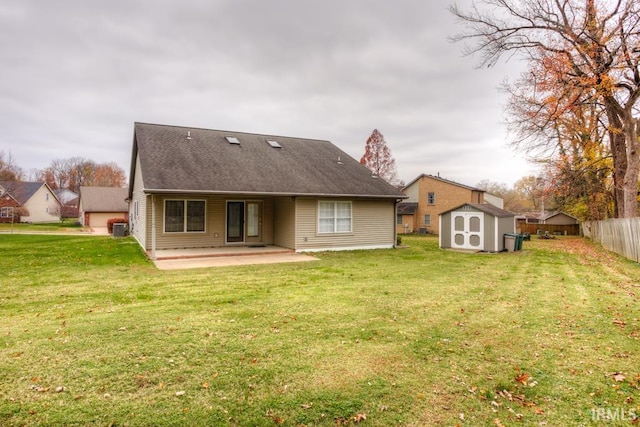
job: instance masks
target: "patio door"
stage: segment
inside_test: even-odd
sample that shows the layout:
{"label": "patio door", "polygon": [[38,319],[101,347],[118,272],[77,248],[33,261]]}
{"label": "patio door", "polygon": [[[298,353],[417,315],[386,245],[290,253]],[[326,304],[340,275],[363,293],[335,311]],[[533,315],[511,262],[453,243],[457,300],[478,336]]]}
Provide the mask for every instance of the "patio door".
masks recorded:
{"label": "patio door", "polygon": [[257,243],[262,242],[262,201],[227,201],[226,224],[226,243]]}
{"label": "patio door", "polygon": [[480,212],[451,212],[451,228],[452,232],[451,239],[451,247],[461,249],[470,249],[483,250],[483,235],[484,213]]}

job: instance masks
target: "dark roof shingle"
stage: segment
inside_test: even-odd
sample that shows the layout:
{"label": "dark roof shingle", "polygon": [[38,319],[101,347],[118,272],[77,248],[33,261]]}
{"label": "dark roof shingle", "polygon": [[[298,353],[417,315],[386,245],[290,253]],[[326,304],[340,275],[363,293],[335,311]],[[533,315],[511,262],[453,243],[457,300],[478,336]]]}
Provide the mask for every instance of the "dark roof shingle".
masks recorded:
{"label": "dark roof shingle", "polygon": [[[352,196],[402,198],[406,196],[382,179],[373,177],[370,171],[354,159],[328,141],[173,126],[135,123],[132,165],[135,166],[135,155],[139,155],[142,176],[146,192],[181,192],[305,195]],[[240,144],[232,144],[227,141],[228,136],[236,137]],[[276,141],[281,147],[276,149],[269,144],[268,140]],[[131,176],[135,173],[132,167]]]}
{"label": "dark roof shingle", "polygon": [[2,187],[14,198],[22,205],[28,202],[29,199],[45,184],[42,182],[34,182],[12,181],[1,181],[0,186]]}
{"label": "dark roof shingle", "polygon": [[128,212],[128,204],[126,201],[128,194],[128,188],[108,187],[80,187],[80,198],[84,212]]}

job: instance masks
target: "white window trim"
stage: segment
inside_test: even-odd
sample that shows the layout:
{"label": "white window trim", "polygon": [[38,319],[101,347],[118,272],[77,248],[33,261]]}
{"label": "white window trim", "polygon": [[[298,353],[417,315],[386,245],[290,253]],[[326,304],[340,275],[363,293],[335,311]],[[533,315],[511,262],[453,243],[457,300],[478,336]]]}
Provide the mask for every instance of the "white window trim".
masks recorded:
{"label": "white window trim", "polygon": [[[430,226],[431,224],[431,215],[429,214],[424,214],[423,217],[423,224],[427,226]],[[429,218],[429,222],[426,221],[426,217],[428,216]]]}
{"label": "white window trim", "polygon": [[[317,218],[317,234],[325,236],[330,235],[346,235],[353,234],[353,205],[352,201],[338,200],[318,200],[316,208]],[[320,207],[321,203],[332,203],[334,208],[333,225],[333,231],[328,232],[320,231]],[[349,204],[350,211],[349,226],[349,231],[336,231],[337,225],[337,203],[345,203]]]}
{"label": "white window trim", "polygon": [[[162,230],[163,234],[173,235],[186,234],[205,234],[207,229],[207,204],[206,199],[183,199],[173,198],[171,199],[164,199],[163,204],[163,213],[162,211],[163,226]],[[183,231],[166,231],[166,203],[169,201],[180,201],[184,202],[184,210]],[[204,212],[204,231],[187,231],[187,221],[188,220],[187,211],[188,202],[203,202],[205,207]]]}

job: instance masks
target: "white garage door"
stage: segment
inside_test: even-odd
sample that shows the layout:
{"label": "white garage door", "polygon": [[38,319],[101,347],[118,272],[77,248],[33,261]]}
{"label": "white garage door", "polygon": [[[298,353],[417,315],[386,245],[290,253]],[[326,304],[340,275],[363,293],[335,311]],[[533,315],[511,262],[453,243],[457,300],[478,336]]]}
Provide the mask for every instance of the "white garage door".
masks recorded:
{"label": "white garage door", "polygon": [[483,237],[484,213],[480,212],[452,212],[451,219],[452,222],[451,227],[452,231],[451,242],[451,248],[468,249],[474,249],[481,250],[484,248],[483,243]]}

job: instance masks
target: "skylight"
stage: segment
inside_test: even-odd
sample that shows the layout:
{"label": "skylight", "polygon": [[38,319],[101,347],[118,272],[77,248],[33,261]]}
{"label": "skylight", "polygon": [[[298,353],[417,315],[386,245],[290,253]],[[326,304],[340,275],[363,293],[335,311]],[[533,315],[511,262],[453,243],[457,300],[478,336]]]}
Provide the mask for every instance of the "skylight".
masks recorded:
{"label": "skylight", "polygon": [[267,140],[267,142],[271,147],[276,148],[282,148],[282,147],[277,141],[273,140]]}
{"label": "skylight", "polygon": [[240,142],[236,137],[230,136],[225,136],[226,140],[231,144],[240,144]]}

